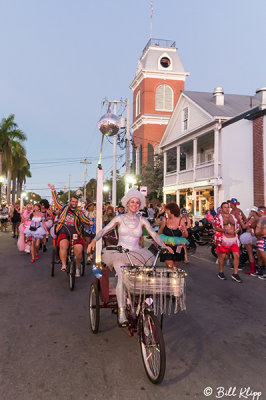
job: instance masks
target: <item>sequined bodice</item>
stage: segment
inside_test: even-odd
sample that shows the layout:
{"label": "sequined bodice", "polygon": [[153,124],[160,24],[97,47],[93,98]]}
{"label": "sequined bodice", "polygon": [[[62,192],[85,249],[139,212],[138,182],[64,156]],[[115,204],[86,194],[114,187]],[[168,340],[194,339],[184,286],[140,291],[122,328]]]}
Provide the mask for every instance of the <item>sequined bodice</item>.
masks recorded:
{"label": "sequined bodice", "polygon": [[120,219],[121,223],[118,229],[119,240],[118,244],[130,250],[136,250],[140,248],[139,244],[139,240],[142,235],[142,228],[139,216],[135,215],[134,216],[122,215]]}

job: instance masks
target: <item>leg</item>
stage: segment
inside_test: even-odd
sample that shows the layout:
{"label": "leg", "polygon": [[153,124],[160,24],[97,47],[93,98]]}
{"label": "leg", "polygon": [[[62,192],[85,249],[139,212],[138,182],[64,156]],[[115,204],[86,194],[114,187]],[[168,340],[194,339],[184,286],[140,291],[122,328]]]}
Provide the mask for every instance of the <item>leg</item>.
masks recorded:
{"label": "leg", "polygon": [[219,273],[223,273],[223,269],[225,257],[226,257],[227,253],[219,253],[217,254],[218,256],[219,272]]}
{"label": "leg", "polygon": [[249,267],[250,267],[248,271],[246,271],[244,272],[248,274],[255,273],[256,268],[255,267],[255,261],[253,253],[253,246],[250,244],[246,244],[245,246],[247,250],[249,259]]}
{"label": "leg", "polygon": [[59,253],[62,265],[62,266],[66,266],[68,250],[69,246],[69,241],[66,239],[62,239],[59,244]]}
{"label": "leg", "polygon": [[184,250],[184,261],[185,263],[189,263],[187,252],[187,246],[185,245],[183,246]]}
{"label": "leg", "polygon": [[39,254],[40,239],[38,237],[35,242],[36,254],[37,257]]}
{"label": "leg", "polygon": [[31,253],[32,259],[33,261],[31,262],[34,262],[35,256],[35,242],[33,238],[32,237],[31,244]]}
{"label": "leg", "polygon": [[83,247],[82,244],[75,244],[74,247],[74,254],[76,258],[76,268],[78,269],[80,267],[80,263],[81,263]]}
{"label": "leg", "polygon": [[234,270],[234,274],[237,274],[238,272],[239,258],[239,254],[240,253],[236,252],[231,253],[233,254],[233,260]]}

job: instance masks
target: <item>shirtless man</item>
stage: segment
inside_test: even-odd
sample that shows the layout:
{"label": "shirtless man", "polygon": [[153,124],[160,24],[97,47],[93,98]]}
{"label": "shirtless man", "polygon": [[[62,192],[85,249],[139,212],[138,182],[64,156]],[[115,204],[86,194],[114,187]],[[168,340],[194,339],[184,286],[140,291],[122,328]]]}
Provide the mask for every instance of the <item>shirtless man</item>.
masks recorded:
{"label": "shirtless man", "polygon": [[[258,208],[259,219],[256,227],[255,234],[257,238],[257,245],[258,255],[259,265],[263,267],[263,266],[266,267],[266,207],[263,206]],[[266,274],[262,275],[257,277],[259,277],[259,279],[266,280]]]}
{"label": "shirtless man", "polygon": [[231,208],[231,212],[230,213],[234,216],[235,216],[238,221],[239,223],[241,218],[245,224],[247,221],[247,219],[245,215],[241,209],[236,206],[241,204],[238,202],[236,198],[230,198],[232,199],[227,201]]}
{"label": "shirtless man", "polygon": [[234,260],[234,272],[231,277],[235,281],[239,283],[242,282],[238,274],[239,256],[239,244],[238,233],[240,229],[239,223],[234,215],[230,214],[230,211],[228,202],[223,202],[221,205],[221,210],[219,214],[215,217],[214,224],[214,228],[218,235],[216,235],[216,242],[217,246],[216,250],[218,257],[219,269],[218,278],[222,280],[226,280],[227,279],[223,271],[224,261],[227,253],[232,252]]}

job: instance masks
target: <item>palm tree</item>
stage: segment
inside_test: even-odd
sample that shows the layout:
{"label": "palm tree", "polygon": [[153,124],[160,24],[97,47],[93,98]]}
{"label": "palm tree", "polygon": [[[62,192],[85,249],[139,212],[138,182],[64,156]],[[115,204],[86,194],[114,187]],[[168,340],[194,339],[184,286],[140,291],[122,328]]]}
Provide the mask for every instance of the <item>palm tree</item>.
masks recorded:
{"label": "palm tree", "polygon": [[15,201],[16,192],[18,188],[18,178],[21,174],[21,172],[23,168],[28,166],[29,165],[28,161],[26,157],[26,151],[24,147],[22,146],[20,142],[15,142],[15,141],[11,143],[11,152],[12,158],[11,162],[12,166],[12,176],[11,174],[12,180],[12,202],[14,205]]}
{"label": "palm tree", "polygon": [[7,184],[7,203],[10,203],[11,179],[12,157],[12,152],[11,147],[14,142],[22,142],[26,140],[26,135],[18,128],[17,124],[14,120],[14,114],[10,114],[7,118],[3,118],[0,125],[0,150],[3,154],[2,164],[4,172],[7,174],[8,183]]}
{"label": "palm tree", "polygon": [[22,189],[22,184],[26,182],[26,178],[30,178],[31,177],[30,166],[29,162],[27,160],[27,164],[23,165],[25,166],[21,168],[20,169],[17,176],[17,198],[20,198]]}

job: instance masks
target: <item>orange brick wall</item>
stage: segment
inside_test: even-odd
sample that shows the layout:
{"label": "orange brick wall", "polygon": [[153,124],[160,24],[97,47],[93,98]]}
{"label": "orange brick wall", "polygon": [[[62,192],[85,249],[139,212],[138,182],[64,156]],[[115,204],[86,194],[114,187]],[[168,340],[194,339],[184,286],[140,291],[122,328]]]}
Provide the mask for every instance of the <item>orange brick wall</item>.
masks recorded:
{"label": "orange brick wall", "polygon": [[[174,106],[175,106],[182,90],[184,90],[184,81],[178,81],[166,79],[145,78],[142,81],[134,91],[133,94],[133,122],[143,114],[148,114],[171,115],[172,112],[166,111],[155,111],[155,97],[156,89],[159,85],[163,84],[167,84],[173,89],[174,95]],[[136,117],[135,113],[136,107],[136,96],[139,90],[140,91],[141,103],[141,113]]]}
{"label": "orange brick wall", "polygon": [[139,129],[134,132],[133,137],[134,143],[136,147],[140,147],[138,146],[142,144],[142,164],[143,164],[147,163],[148,159],[148,143],[150,143],[154,147],[159,144],[162,136],[165,130],[167,125],[160,125],[150,124],[148,125],[142,125]]}

